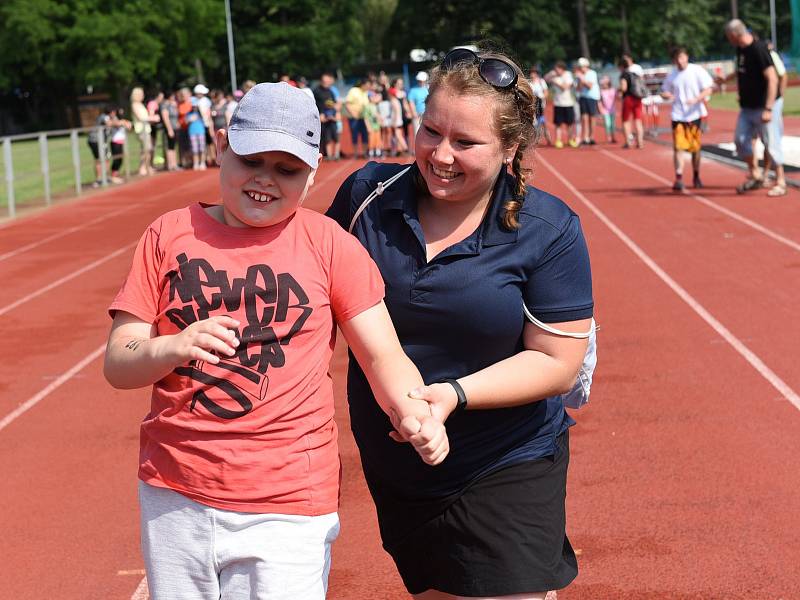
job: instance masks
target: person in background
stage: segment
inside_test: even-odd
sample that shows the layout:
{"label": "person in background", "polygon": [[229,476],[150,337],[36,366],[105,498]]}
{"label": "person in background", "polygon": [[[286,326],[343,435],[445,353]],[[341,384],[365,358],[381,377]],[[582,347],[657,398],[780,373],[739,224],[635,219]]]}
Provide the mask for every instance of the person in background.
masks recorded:
{"label": "person in background", "polygon": [[570,146],[575,147],[579,145],[574,135],[575,117],[575,100],[573,94],[574,78],[563,61],[558,61],[553,70],[546,74],[544,79],[549,85],[552,92],[552,99],[554,108],[553,115],[553,121],[555,128],[555,139],[554,146],[559,149],[564,147],[564,139],[566,139]]}
{"label": "person in background", "polygon": [[408,154],[408,145],[404,131],[404,101],[406,101],[403,78],[395,78],[392,82],[391,86],[388,90],[391,108],[391,112],[390,123],[392,127],[393,151],[393,156]]}
{"label": "person in background", "polygon": [[204,153],[206,164],[214,164],[213,161],[215,153],[214,142],[212,134],[213,128],[211,113],[212,100],[208,97],[209,89],[203,84],[198,84],[193,89],[194,95],[197,100],[196,105],[202,120],[204,126],[205,138],[205,148]]}
{"label": "person in background", "polygon": [[673,138],[673,158],[675,174],[674,191],[684,191],[683,173],[686,154],[691,154],[693,173],[693,187],[699,188],[703,187],[700,177],[701,147],[701,120],[707,115],[706,102],[713,90],[714,80],[703,67],[689,62],[688,52],[684,47],[677,47],[672,52],[673,69],[662,82],[661,95],[664,99],[672,102],[671,115]]}
{"label": "person in background", "polygon": [[206,126],[202,116],[198,98],[194,96],[191,100],[192,104],[192,111],[186,116],[188,133],[192,151],[192,166],[193,170],[204,170],[207,168],[206,159],[206,145],[205,143],[207,132]]}
{"label": "person in background", "polygon": [[616,103],[617,91],[613,88],[610,77],[606,75],[600,79],[600,96],[599,111],[603,118],[605,134],[605,139],[607,143],[616,143],[615,132],[615,125]]}
{"label": "person in background", "polygon": [[238,89],[226,95],[227,102],[225,110],[225,115],[226,123],[229,124],[233,114],[240,101],[244,94],[242,90]]}
{"label": "person in background", "polygon": [[[765,42],[756,38],[742,20],[734,19],[725,24],[725,33],[728,40],[736,50],[737,79],[740,110],[734,135],[737,155],[745,161],[748,167],[748,178],[736,188],[737,193],[743,193],[764,187],[764,177],[753,151],[753,139],[759,137],[767,150],[775,144],[770,138],[771,129],[768,124],[773,120],[775,103],[779,96],[779,84],[777,72],[770,52]],[[779,147],[774,154],[780,155]]]}
{"label": "person in background", "polygon": [[[111,128],[115,125],[116,118],[115,109],[112,105],[105,105],[100,111],[95,121],[95,125],[88,133],[87,141],[95,161],[95,168],[96,178],[91,187],[99,187],[102,183],[102,162],[106,161],[106,157],[109,149]],[[100,132],[102,132],[104,145],[101,157],[100,140]]]}
{"label": "person in background", "polygon": [[133,118],[133,129],[136,134],[140,144],[141,151],[138,172],[139,176],[153,175],[152,158],[152,147],[151,128],[156,119],[161,119],[155,115],[151,116],[144,103],[145,96],[143,88],[139,87],[134,87],[130,94],[131,111]]}
{"label": "person in background", "polygon": [[417,72],[415,79],[418,84],[410,89],[408,93],[408,99],[411,105],[412,110],[413,128],[413,135],[416,136],[420,126],[421,120],[425,110],[425,103],[429,92],[428,87],[428,73],[424,71]]}
{"label": "person in background", "polygon": [[767,44],[778,78],[778,90],[776,99],[773,105],[772,118],[768,123],[770,147],[766,149],[764,157],[764,164],[765,182],[773,163],[775,171],[775,185],[768,191],[767,195],[772,197],[785,196],[787,192],[782,146],[784,129],[783,124],[783,109],[785,93],[788,86],[788,75],[785,65],[777,52],[773,49],[772,44],[768,40]]}
{"label": "person in background", "polygon": [[598,113],[598,103],[600,99],[600,90],[597,72],[591,68],[589,60],[584,57],[580,57],[577,62],[576,83],[576,91],[579,105],[582,128],[582,143],[589,145],[594,145],[594,121]]}
{"label": "person in background", "polygon": [[178,170],[178,164],[176,154],[176,147],[180,126],[178,118],[178,105],[175,92],[171,92],[162,102],[159,108],[159,111],[164,129],[164,145],[165,149],[167,170],[172,171]]}
{"label": "person in background", "polygon": [[538,68],[531,68],[529,72],[529,81],[533,93],[537,101],[536,113],[537,125],[537,141],[543,137],[549,146],[552,142],[546,120],[546,107],[549,94],[548,86],[546,82],[541,76]]}
{"label": "person in background", "polygon": [[370,87],[370,83],[368,79],[361,79],[348,92],[344,101],[344,110],[347,115],[353,149],[354,158],[366,157],[368,148],[368,135],[363,116],[364,108],[369,101],[367,93]]}
{"label": "person in background", "polygon": [[368,145],[368,157],[373,158],[380,158],[382,155],[382,126],[382,121],[381,116],[377,108],[382,99],[381,93],[376,91],[369,91],[370,103],[364,107],[364,118],[368,133],[369,138]]}
{"label": "person in background", "polygon": [[127,132],[133,128],[131,121],[127,121],[124,108],[120,107],[114,111],[110,124],[111,128],[110,139],[111,173],[110,182],[117,185],[125,182],[121,176],[120,172],[125,156],[125,145],[127,137]]}
{"label": "person in background", "polygon": [[308,95],[313,99],[314,97],[312,89],[308,87],[308,83],[307,80],[304,76],[300,76],[297,80],[297,87],[302,91]]}
{"label": "person in background", "polygon": [[[226,112],[228,100],[222,90],[216,89],[211,91],[211,122],[213,130],[212,138],[214,138],[216,131],[227,128]],[[209,161],[211,165],[216,165],[216,149],[214,144],[211,145],[214,150],[213,160]]]}
{"label": "person in background", "polygon": [[192,164],[192,150],[189,137],[187,116],[193,109],[191,90],[187,87],[183,87],[177,92],[178,110],[178,116],[180,128],[178,132],[179,162],[183,168],[191,168]]}
{"label": "person in background", "polygon": [[641,67],[635,63],[630,55],[624,55],[619,63],[620,75],[619,92],[622,98],[622,117],[625,140],[622,148],[630,148],[635,139],[637,148],[644,148],[644,127],[642,119],[642,100],[646,93],[644,89],[643,72]]}
{"label": "person in background", "polygon": [[341,117],[339,111],[339,104],[334,94],[334,76],[330,73],[326,72],[321,75],[319,83],[313,90],[313,96],[320,115],[321,125],[321,153],[330,160],[337,160],[336,147],[339,137],[337,125]]}
{"label": "person in background", "polygon": [[164,126],[160,112],[160,106],[164,99],[164,94],[161,90],[145,104],[150,117],[151,127],[151,146],[152,150],[151,159],[151,166],[154,170],[157,166],[166,164],[166,145],[163,146],[161,156],[157,155],[157,148],[160,135],[164,130]]}
{"label": "person in background", "polygon": [[[519,67],[503,54],[455,49],[431,73],[430,89],[413,165],[370,162],[344,180],[327,214],[356,236],[376,262],[387,284],[386,302],[402,345],[428,384],[409,395],[430,401],[432,413],[445,421],[452,451],[436,470],[419,465],[411,449],[391,443],[391,422],[376,408],[365,374],[351,356],[347,390],[351,427],[360,452],[364,474],[377,511],[383,547],[392,556],[405,585],[416,600],[543,600],[547,591],[567,586],[577,575],[577,559],[565,531],[570,418],[560,395],[573,387],[587,349],[594,305],[588,252],[578,216],[558,198],[526,184],[525,151],[532,151],[536,136],[534,95]],[[380,184],[382,196],[371,195]]]}

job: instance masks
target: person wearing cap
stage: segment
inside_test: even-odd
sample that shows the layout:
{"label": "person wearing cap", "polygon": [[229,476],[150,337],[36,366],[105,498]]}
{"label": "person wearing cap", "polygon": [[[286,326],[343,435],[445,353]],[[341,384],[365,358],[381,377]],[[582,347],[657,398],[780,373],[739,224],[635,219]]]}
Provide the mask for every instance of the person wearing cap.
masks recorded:
{"label": "person wearing cap", "polygon": [[421,71],[416,74],[416,78],[417,85],[409,90],[408,95],[408,99],[412,109],[413,126],[414,136],[416,136],[420,126],[423,114],[425,110],[425,103],[429,93],[428,84],[429,75],[425,71]]}
{"label": "person wearing cap", "polygon": [[205,159],[209,164],[213,164],[215,154],[214,141],[212,133],[214,130],[213,122],[211,114],[212,110],[212,104],[211,100],[208,96],[209,92],[209,88],[202,84],[197,84],[193,89],[194,96],[197,100],[197,105],[205,130],[205,144],[206,148],[204,153]]}
{"label": "person wearing cap", "polygon": [[418,371],[402,351],[383,302],[384,285],[375,265],[357,240],[324,215],[301,207],[319,166],[320,122],[314,101],[303,92],[284,83],[260,83],[242,98],[228,128],[216,131],[222,203],[199,203],[164,214],[147,228],[136,249],[131,270],[110,309],[113,320],[106,353],[105,375],[114,388],[127,389],[152,386],[151,407],[141,426],[139,485],[142,548],[150,596],[153,600],[258,598],[268,600],[324,600],[333,542],[338,534],[339,462],[332,385],[328,372],[338,326],[370,381],[379,404],[396,426],[391,436],[431,465],[440,463],[449,452],[446,431],[423,400],[408,398],[407,391],[423,383]]}
{"label": "person wearing cap", "polygon": [[591,68],[589,59],[581,57],[577,60],[576,81],[576,95],[579,103],[582,135],[582,143],[588,145],[594,145],[594,121],[598,113],[598,103],[600,99],[600,90],[597,72]]}

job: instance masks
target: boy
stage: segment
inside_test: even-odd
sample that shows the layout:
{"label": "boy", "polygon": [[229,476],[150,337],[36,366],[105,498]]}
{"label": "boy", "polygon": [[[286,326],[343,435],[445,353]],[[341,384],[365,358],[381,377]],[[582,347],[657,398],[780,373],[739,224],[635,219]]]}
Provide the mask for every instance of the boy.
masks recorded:
{"label": "boy", "polygon": [[383,302],[383,281],[363,247],[330,219],[300,206],[312,183],[319,159],[320,123],[314,100],[284,83],[257,85],[243,97],[227,129],[216,132],[222,205],[197,204],[165,214],[148,228],[137,247],[131,272],[109,310],[114,318],[106,355],[105,376],[115,388],[153,387],[150,411],[142,423],[139,477],[142,544],[152,599],[259,598],[269,600],[321,600],[326,593],[331,545],[338,533],[338,489],[340,473],[329,366],[338,324],[397,431],[390,435],[410,442],[426,463],[439,464],[449,451],[443,425],[432,418],[426,403],[408,398],[405,393],[421,384],[421,375],[401,350]]}

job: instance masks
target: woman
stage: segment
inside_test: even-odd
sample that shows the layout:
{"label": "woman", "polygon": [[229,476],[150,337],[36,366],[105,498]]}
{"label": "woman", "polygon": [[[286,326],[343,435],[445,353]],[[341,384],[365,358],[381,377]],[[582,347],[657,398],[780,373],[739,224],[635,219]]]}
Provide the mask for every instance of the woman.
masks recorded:
{"label": "woman", "polygon": [[[558,396],[572,387],[584,356],[593,309],[589,260],[578,217],[556,197],[526,185],[522,159],[536,135],[535,97],[518,67],[502,54],[479,54],[460,48],[451,52],[433,73],[422,125],[416,137],[416,161],[412,166],[369,163],[345,181],[327,213],[358,236],[380,268],[386,285],[386,302],[406,353],[416,363],[428,385],[412,394],[430,401],[433,414],[446,421],[452,453],[436,471],[415,465],[411,448],[390,441],[391,423],[376,410],[364,375],[351,359],[348,380],[351,425],[361,453],[363,469],[377,509],[384,547],[392,556],[408,590],[419,600],[501,597],[530,600],[545,598],[546,591],[567,586],[577,574],[575,555],[565,534],[566,469],[569,457],[568,427],[573,424]],[[375,189],[382,194],[357,214],[364,199]]]}
{"label": "woman", "polygon": [[139,140],[141,147],[140,164],[138,172],[140,176],[149,175],[154,173],[151,163],[152,150],[151,129],[151,124],[160,117],[155,116],[151,117],[144,103],[145,95],[142,87],[135,87],[132,91],[130,97],[133,128]]}
{"label": "woman", "polygon": [[390,123],[392,130],[393,155],[404,155],[408,150],[408,146],[405,138],[403,122],[403,107],[402,100],[405,99],[405,94],[402,88],[402,79],[399,78],[394,80],[392,85],[388,91],[391,110]]}

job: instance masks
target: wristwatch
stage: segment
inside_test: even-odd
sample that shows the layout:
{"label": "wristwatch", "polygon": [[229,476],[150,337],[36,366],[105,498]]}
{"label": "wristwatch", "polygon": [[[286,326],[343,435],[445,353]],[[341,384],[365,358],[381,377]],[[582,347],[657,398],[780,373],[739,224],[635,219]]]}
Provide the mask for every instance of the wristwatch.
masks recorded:
{"label": "wristwatch", "polygon": [[462,387],[457,380],[453,379],[445,379],[442,383],[447,383],[451,385],[456,392],[457,396],[457,404],[451,414],[453,414],[464,411],[467,407],[467,399],[464,391]]}

